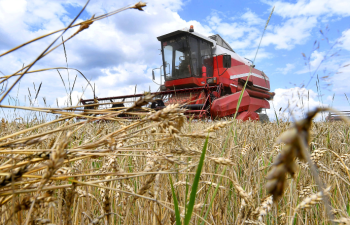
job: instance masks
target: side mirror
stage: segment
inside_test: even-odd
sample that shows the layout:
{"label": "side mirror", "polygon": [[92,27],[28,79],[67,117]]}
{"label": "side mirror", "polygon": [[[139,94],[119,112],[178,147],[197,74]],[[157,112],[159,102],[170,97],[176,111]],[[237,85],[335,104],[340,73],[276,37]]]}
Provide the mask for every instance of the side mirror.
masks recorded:
{"label": "side mirror", "polygon": [[155,80],[155,77],[154,70],[152,70],[152,79]]}
{"label": "side mirror", "polygon": [[223,55],[223,68],[231,68],[231,55]]}

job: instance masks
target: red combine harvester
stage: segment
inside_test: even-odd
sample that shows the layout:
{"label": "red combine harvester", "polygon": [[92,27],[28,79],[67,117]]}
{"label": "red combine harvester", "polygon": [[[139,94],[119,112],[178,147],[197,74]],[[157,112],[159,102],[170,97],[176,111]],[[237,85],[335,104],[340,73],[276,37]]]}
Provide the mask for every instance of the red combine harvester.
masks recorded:
{"label": "red combine harvester", "polygon": [[[194,31],[193,26],[188,29],[179,30],[157,37],[161,44],[163,63],[162,67],[152,70],[152,77],[154,82],[160,85],[159,92],[151,93],[155,96],[155,101],[146,107],[158,110],[175,103],[183,104],[187,109],[186,114],[198,118],[212,117],[212,119],[225,117],[233,115],[237,109],[237,103],[244,85],[250,72],[250,76],[238,111],[237,119],[246,120],[250,119],[255,120],[267,121],[266,109],[270,108],[268,100],[272,99],[274,95],[270,90],[270,85],[269,78],[265,75],[263,71],[257,70],[253,64],[248,60],[238,55],[218,34],[208,37],[200,34]],[[145,94],[136,94],[123,96],[89,99],[81,100],[82,105],[106,102],[110,102],[109,107],[124,107],[126,102],[135,101],[138,97],[142,97]],[[158,69],[161,70],[158,83],[154,71]]]}

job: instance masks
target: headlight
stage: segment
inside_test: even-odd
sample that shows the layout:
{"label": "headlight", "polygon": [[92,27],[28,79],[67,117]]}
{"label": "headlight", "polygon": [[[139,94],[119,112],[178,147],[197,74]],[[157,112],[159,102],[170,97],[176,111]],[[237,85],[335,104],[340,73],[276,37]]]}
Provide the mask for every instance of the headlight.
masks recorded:
{"label": "headlight", "polygon": [[207,80],[207,84],[217,84],[217,77],[211,77],[213,78],[208,78]]}

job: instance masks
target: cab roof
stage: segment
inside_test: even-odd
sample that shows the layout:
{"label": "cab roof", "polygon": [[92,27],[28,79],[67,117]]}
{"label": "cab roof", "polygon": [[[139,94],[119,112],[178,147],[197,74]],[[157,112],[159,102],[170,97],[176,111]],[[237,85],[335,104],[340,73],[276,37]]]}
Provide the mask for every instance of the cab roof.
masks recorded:
{"label": "cab roof", "polygon": [[196,36],[209,42],[213,44],[213,46],[216,46],[216,41],[201,34],[194,31],[195,32],[189,32],[189,30],[188,28],[184,28],[181,30],[177,30],[167,34],[157,37],[158,40],[161,41],[164,39],[180,34],[190,34]]}

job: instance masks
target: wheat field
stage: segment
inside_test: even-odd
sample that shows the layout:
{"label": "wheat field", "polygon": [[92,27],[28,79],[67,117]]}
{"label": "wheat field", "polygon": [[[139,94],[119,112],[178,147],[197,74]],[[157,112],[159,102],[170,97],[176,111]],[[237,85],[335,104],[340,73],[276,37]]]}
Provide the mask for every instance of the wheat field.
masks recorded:
{"label": "wheat field", "polygon": [[[284,134],[288,134],[289,138],[293,129],[293,123],[280,121],[271,123],[249,122],[240,122],[229,118],[219,121],[199,121],[188,119],[183,115],[184,110],[177,105],[171,105],[160,111],[143,113],[138,120],[125,120],[114,116],[122,112],[101,111],[99,117],[78,122],[74,114],[68,110],[57,120],[46,122],[36,120],[25,122],[9,122],[2,118],[0,141],[0,188],[1,224],[176,224],[174,200],[175,195],[182,223],[186,214],[193,208],[189,224],[328,224],[334,221],[340,224],[349,224],[350,206],[349,146],[350,132],[349,125],[344,122],[313,122],[308,132],[308,150],[310,158],[317,167],[316,171],[325,188],[324,196],[320,191],[311,168],[305,159],[300,155],[292,156],[289,161],[298,167],[291,173],[287,170],[277,179],[282,192],[276,194],[276,189],[271,188],[279,159],[288,152],[288,146],[294,145],[285,141]],[[206,151],[203,165],[197,185],[195,178],[204,148]],[[190,207],[191,192],[196,184],[195,201]],[[322,201],[323,196],[328,197],[330,210],[327,215],[326,205],[328,201]]]}

